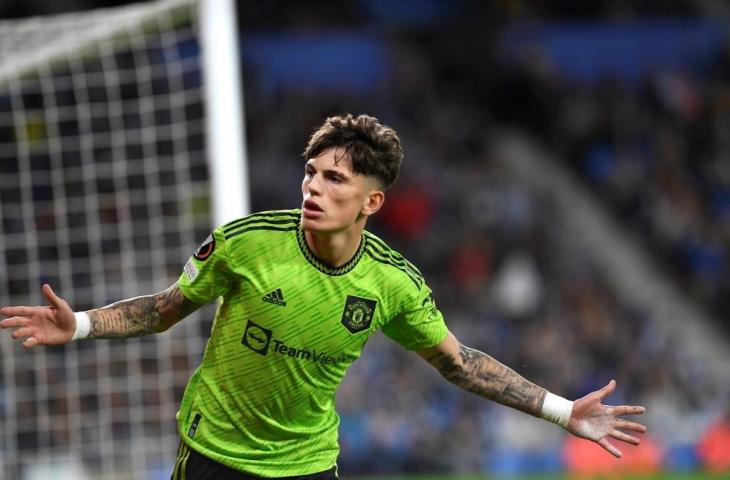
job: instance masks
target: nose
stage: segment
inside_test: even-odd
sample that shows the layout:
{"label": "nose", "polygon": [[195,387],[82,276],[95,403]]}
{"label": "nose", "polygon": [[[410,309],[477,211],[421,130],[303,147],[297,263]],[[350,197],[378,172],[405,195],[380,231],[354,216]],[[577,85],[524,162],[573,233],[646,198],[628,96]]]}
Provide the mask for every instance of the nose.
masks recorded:
{"label": "nose", "polygon": [[310,178],[305,180],[304,184],[305,186],[305,190],[311,194],[320,194],[319,176],[316,174]]}

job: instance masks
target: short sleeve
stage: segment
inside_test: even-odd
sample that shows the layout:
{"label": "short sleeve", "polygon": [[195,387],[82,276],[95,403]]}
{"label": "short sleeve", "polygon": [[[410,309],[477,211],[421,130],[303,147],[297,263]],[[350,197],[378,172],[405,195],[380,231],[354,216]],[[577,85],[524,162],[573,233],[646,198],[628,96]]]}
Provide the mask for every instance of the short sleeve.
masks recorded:
{"label": "short sleeve", "polygon": [[182,293],[191,301],[202,304],[208,303],[227,293],[232,284],[232,273],[226,248],[225,239],[220,229],[216,229],[208,236],[188,260],[184,267],[177,284]]}
{"label": "short sleeve", "polygon": [[403,305],[399,313],[381,328],[383,333],[404,347],[409,350],[418,350],[432,347],[441,343],[449,334],[443,316],[436,306],[432,292],[426,284],[422,283],[419,289],[412,288],[404,300]]}

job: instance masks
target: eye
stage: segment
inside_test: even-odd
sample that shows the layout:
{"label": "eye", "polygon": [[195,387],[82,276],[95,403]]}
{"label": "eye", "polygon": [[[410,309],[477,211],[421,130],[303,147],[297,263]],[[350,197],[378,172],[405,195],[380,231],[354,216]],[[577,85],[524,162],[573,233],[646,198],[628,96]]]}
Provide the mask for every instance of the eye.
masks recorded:
{"label": "eye", "polygon": [[310,176],[314,174],[314,169],[310,166],[309,165],[305,165],[304,172],[305,172],[305,176]]}
{"label": "eye", "polygon": [[330,181],[334,183],[344,183],[345,179],[340,175],[336,173],[329,173],[329,171],[326,175],[326,178]]}

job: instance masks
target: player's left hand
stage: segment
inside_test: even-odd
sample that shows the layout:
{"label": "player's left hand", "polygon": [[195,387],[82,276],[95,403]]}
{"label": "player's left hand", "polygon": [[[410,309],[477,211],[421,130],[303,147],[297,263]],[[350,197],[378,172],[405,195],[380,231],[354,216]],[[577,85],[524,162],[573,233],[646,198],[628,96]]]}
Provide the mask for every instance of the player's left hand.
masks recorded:
{"label": "player's left hand", "polygon": [[646,408],[642,406],[608,406],[601,403],[603,399],[609,395],[615,390],[616,382],[612,379],[608,385],[575,401],[568,425],[567,430],[576,436],[594,441],[617,458],[622,456],[621,451],[609,442],[608,437],[634,445],[640,445],[640,439],[623,432],[625,430],[641,433],[646,432],[646,427],[642,424],[618,418],[625,415],[643,414]]}

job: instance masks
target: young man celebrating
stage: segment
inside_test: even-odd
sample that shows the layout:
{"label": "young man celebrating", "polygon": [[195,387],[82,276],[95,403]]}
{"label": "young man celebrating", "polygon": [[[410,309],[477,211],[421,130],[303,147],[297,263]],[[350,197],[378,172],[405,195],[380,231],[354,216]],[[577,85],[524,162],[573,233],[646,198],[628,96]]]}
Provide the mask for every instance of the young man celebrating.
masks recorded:
{"label": "young man celebrating", "polygon": [[645,426],[618,417],[645,412],[643,406],[604,406],[600,401],[614,390],[616,382],[573,402],[547,392],[491,357],[461,344],[449,331],[418,268],[364,229],[368,218],[382,208],[385,192],[396,180],[403,157],[397,133],[368,115],[329,117],[310,140],[306,149],[301,209],[255,213],[215,229],[187,262],[178,281],[161,293],[124,300],[102,308],[76,313],[45,284],[42,290],[51,307],[4,307],[0,311],[6,317],[0,327],[15,329],[11,335],[29,348],[44,344],[60,344],[80,338],[132,337],[164,331],[204,304],[221,298],[203,360],[189,382],[177,418],[181,440],[173,479],[252,479],[257,478],[336,479],[338,417],[334,408],[335,392],[349,366],[358,358],[368,337],[378,330],[428,361],[450,382],[486,398],[558,424],[577,436],[593,440],[618,458],[622,453],[608,441],[609,437],[638,446],[639,439],[622,431],[645,432]]}

